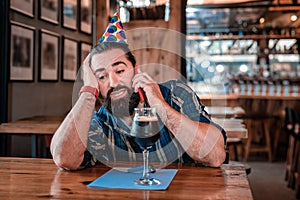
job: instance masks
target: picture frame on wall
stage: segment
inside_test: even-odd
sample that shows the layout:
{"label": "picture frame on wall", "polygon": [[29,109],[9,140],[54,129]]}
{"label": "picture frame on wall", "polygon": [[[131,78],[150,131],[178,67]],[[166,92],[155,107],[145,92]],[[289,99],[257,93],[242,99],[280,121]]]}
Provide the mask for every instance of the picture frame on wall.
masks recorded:
{"label": "picture frame on wall", "polygon": [[63,26],[68,28],[75,29],[76,31],[77,19],[77,0],[63,0]]}
{"label": "picture frame on wall", "polygon": [[31,17],[34,17],[33,6],[33,1],[35,0],[22,0],[24,1],[16,0],[10,0],[10,6],[12,9],[22,13]]}
{"label": "picture frame on wall", "polygon": [[47,21],[51,22],[55,24],[58,24],[58,19],[59,15],[58,14],[58,0],[39,0],[40,2],[40,18]]}
{"label": "picture frame on wall", "polygon": [[40,61],[39,68],[40,66],[39,73],[39,80],[42,81],[58,81],[59,57],[59,35],[46,31],[42,30],[40,33]]}
{"label": "picture frame on wall", "polygon": [[22,26],[18,24],[13,24],[12,22],[11,27],[11,42],[10,65],[10,80],[15,81],[33,81],[34,79],[34,29],[35,28]]}
{"label": "picture frame on wall", "polygon": [[92,4],[93,0],[81,0],[80,9],[80,31],[90,34],[92,33]]}
{"label": "picture frame on wall", "polygon": [[81,61],[80,59],[81,63],[80,64],[84,63],[83,62],[90,52],[92,47],[92,45],[84,42],[82,42],[81,45],[81,52],[80,50],[81,54]]}
{"label": "picture frame on wall", "polygon": [[78,51],[77,41],[66,38],[64,38],[63,51],[63,66],[62,79],[65,81],[73,81],[76,79],[77,71],[78,62],[77,64],[78,57],[77,59]]}

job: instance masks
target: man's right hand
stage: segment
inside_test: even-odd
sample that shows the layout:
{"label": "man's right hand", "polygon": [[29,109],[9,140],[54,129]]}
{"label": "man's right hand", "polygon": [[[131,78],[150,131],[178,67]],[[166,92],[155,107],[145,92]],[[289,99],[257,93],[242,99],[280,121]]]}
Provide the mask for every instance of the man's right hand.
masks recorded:
{"label": "man's right hand", "polygon": [[88,86],[98,89],[98,91],[100,90],[98,81],[91,68],[89,65],[90,61],[90,54],[88,54],[88,55],[83,62],[82,67],[82,72],[83,76],[84,86]]}

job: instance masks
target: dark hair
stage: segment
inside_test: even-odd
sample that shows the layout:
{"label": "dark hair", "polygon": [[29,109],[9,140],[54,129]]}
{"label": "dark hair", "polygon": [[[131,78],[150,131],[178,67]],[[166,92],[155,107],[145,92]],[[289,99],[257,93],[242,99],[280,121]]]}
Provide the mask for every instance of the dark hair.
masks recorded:
{"label": "dark hair", "polygon": [[127,44],[114,42],[102,42],[104,43],[99,43],[96,45],[94,47],[91,51],[90,55],[90,59],[89,63],[91,67],[91,62],[92,58],[95,54],[99,54],[106,51],[114,49],[120,49],[124,52],[127,59],[132,63],[133,67],[136,65],[136,61],[134,56],[131,52]]}

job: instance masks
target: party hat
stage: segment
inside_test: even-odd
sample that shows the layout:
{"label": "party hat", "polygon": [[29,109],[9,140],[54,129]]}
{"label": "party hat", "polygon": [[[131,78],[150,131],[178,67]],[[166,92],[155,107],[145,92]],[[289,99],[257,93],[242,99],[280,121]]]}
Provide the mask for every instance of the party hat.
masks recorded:
{"label": "party hat", "polygon": [[98,43],[109,42],[114,42],[123,43],[127,44],[127,41],[124,29],[123,28],[123,27],[118,10],[117,10],[112,17],[108,26],[104,33],[100,39]]}

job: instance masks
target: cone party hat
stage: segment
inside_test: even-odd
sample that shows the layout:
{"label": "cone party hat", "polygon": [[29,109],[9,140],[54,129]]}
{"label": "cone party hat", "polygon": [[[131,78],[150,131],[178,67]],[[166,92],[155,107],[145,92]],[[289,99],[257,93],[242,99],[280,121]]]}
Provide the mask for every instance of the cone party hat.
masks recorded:
{"label": "cone party hat", "polygon": [[109,24],[104,33],[100,39],[98,43],[111,42],[115,42],[127,44],[127,41],[124,29],[121,21],[119,12],[117,10],[112,17]]}

